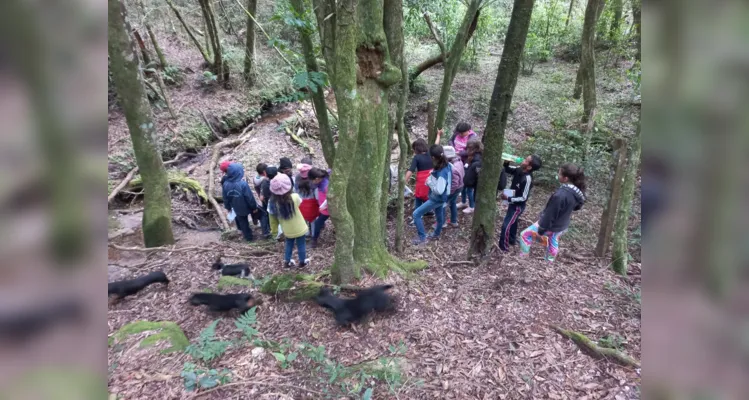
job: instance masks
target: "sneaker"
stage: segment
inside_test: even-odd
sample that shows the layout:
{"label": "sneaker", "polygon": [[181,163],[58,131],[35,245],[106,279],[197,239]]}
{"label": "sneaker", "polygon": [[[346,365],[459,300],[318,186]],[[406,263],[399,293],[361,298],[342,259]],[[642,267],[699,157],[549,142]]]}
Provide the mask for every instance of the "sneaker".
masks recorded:
{"label": "sneaker", "polygon": [[311,238],[310,243],[310,247],[313,248],[317,248],[318,246],[318,239],[316,238]]}
{"label": "sneaker", "polygon": [[451,223],[448,225],[454,228],[458,228],[459,226],[460,225],[456,222],[452,223]]}
{"label": "sneaker", "polygon": [[[448,223],[446,222],[445,222],[442,227],[442,229],[444,229],[448,227]],[[432,225],[433,229],[435,229],[437,228],[437,223],[436,222]]]}
{"label": "sneaker", "polygon": [[472,214],[474,212],[474,208],[468,207],[463,210],[463,213],[468,214]]}
{"label": "sneaker", "polygon": [[412,244],[415,246],[422,246],[426,244],[427,242],[427,240],[426,239],[422,239],[418,237],[417,237],[412,240]]}
{"label": "sneaker", "polygon": [[292,268],[296,266],[296,263],[292,260],[288,262],[285,262],[284,264],[284,268]]}
{"label": "sneaker", "polygon": [[299,266],[299,268],[303,268],[307,267],[311,265],[311,260],[310,258],[306,258],[303,263],[302,262]]}
{"label": "sneaker", "polygon": [[460,202],[462,203],[457,203],[457,207],[458,209],[462,209],[468,207],[469,205],[468,203],[464,203]]}
{"label": "sneaker", "polygon": [[434,241],[439,240],[439,236],[435,236],[432,234],[428,234],[427,236],[427,240],[430,241]]}

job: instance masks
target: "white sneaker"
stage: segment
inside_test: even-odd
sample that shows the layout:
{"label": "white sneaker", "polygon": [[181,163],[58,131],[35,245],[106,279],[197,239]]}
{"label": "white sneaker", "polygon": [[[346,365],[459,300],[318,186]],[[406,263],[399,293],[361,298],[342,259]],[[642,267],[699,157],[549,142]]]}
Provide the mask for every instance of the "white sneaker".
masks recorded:
{"label": "white sneaker", "polygon": [[474,212],[474,208],[468,207],[463,210],[463,213],[468,214],[472,214]]}
{"label": "white sneaker", "polygon": [[457,203],[456,205],[458,209],[462,209],[468,207],[468,203],[464,203],[460,202],[461,203]]}

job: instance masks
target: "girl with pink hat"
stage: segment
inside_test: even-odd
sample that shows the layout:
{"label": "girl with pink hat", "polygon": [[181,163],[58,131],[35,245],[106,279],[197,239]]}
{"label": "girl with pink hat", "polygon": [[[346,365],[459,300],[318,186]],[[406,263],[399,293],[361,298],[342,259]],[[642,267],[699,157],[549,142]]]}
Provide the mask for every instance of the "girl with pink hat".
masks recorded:
{"label": "girl with pink hat", "polygon": [[302,201],[299,195],[292,192],[292,182],[288,175],[284,174],[279,174],[270,182],[271,200],[277,217],[285,236],[285,247],[284,268],[290,268],[296,266],[292,259],[293,248],[296,244],[298,254],[299,264],[299,268],[307,267],[311,262],[306,256],[306,246],[305,239],[308,229],[299,207]]}

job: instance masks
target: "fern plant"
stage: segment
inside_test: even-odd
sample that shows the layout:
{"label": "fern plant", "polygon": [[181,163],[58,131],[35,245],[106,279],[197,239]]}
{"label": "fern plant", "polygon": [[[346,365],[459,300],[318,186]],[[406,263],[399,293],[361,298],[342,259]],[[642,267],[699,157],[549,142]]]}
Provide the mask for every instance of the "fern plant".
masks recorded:
{"label": "fern plant", "polygon": [[180,375],[183,379],[184,388],[188,391],[193,391],[198,388],[203,389],[209,389],[230,382],[231,375],[231,371],[225,368],[221,370],[212,369],[208,370],[200,368],[196,365],[192,363],[185,363],[183,370]]}
{"label": "fern plant", "polygon": [[241,315],[235,321],[235,325],[238,330],[242,332],[247,340],[251,340],[259,333],[255,326],[257,322],[256,313],[256,307],[252,307],[252,308]]}
{"label": "fern plant", "polygon": [[223,355],[231,343],[228,341],[217,340],[215,337],[215,331],[220,319],[208,325],[200,334],[196,342],[189,345],[185,350],[186,353],[195,359],[205,363],[209,363]]}

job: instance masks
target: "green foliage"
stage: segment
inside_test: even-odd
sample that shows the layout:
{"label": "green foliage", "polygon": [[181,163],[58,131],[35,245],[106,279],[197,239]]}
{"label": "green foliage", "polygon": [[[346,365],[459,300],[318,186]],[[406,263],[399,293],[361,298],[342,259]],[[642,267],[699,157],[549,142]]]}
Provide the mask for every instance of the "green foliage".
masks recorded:
{"label": "green foliage", "polygon": [[246,279],[239,278],[234,276],[221,276],[217,284],[217,289],[222,290],[225,288],[234,286],[245,287],[250,287],[254,286],[253,281]]}
{"label": "green foliage", "polygon": [[283,369],[288,369],[293,361],[297,358],[298,354],[297,352],[292,352],[285,354],[282,352],[272,352],[273,356],[275,357],[278,362],[279,366]]}
{"label": "green foliage", "polygon": [[550,55],[550,51],[546,47],[547,43],[534,32],[529,32],[527,36],[526,43],[521,61],[521,72],[525,75],[532,75],[532,74],[537,63],[547,61]]}
{"label": "green foliage", "polygon": [[227,341],[217,340],[215,337],[215,331],[220,319],[218,319],[209,324],[200,334],[196,342],[189,345],[185,350],[185,352],[196,360],[201,361],[205,363],[209,363],[223,355],[228,348],[231,342]]}
{"label": "green foliage", "polygon": [[199,389],[209,389],[224,384],[231,382],[231,371],[225,368],[221,370],[211,369],[205,370],[207,369],[200,368],[196,365],[188,362],[184,364],[183,370],[180,375],[183,379],[185,390],[190,392]]}
{"label": "green foliage", "polygon": [[631,68],[627,72],[627,78],[633,85],[636,97],[641,95],[641,65],[640,61],[635,61]]}
{"label": "green foliage", "polygon": [[176,323],[169,321],[161,321],[157,322],[147,321],[134,321],[123,326],[109,338],[108,342],[110,346],[116,342],[121,340],[128,336],[148,331],[157,331],[156,333],[146,336],[139,344],[140,347],[150,347],[162,340],[169,341],[171,346],[161,351],[161,353],[165,354],[177,351],[183,351],[188,347],[189,342],[183,331]]}
{"label": "green foliage", "polygon": [[206,86],[210,86],[216,83],[217,81],[217,75],[210,71],[205,70],[207,71],[203,71],[202,80],[202,84]]}
{"label": "green foliage", "polygon": [[236,328],[244,334],[245,339],[249,340],[255,337],[259,333],[255,326],[257,324],[256,311],[256,307],[252,307],[252,308],[241,315],[235,320],[235,324]]}
{"label": "green foliage", "polygon": [[169,65],[162,71],[162,78],[165,84],[170,85],[178,85],[182,84],[184,80],[184,76],[180,68],[175,66]]}
{"label": "green foliage", "polygon": [[609,348],[621,351],[621,346],[627,341],[623,337],[615,333],[611,334],[603,337],[598,340],[598,344],[600,347]]}

